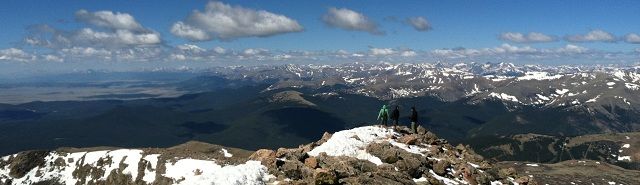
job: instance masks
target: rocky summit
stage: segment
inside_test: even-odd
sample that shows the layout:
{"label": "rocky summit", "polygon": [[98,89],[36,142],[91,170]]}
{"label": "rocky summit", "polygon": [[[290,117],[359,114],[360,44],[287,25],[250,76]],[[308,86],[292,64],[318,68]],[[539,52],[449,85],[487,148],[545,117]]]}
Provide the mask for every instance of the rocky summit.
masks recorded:
{"label": "rocky summit", "polygon": [[190,142],[171,148],[124,149],[106,148],[75,149],[63,148],[53,151],[27,151],[0,158],[0,184],[173,184],[537,184],[528,176],[519,176],[513,168],[498,168],[475,153],[470,147],[461,145],[453,146],[420,126],[416,134],[406,127],[364,126],[332,133],[325,133],[320,140],[294,148],[282,148],[275,150],[262,149],[254,152],[198,142]]}

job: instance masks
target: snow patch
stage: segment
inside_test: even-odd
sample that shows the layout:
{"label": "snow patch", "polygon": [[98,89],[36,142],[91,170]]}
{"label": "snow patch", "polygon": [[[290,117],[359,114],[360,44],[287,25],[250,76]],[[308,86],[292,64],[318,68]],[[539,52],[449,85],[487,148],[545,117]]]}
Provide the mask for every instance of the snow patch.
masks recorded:
{"label": "snow patch", "polygon": [[560,95],[562,95],[568,92],[570,90],[568,89],[556,89],[556,91],[555,92]]}
{"label": "snow patch", "polygon": [[181,159],[174,163],[169,162],[165,164],[167,169],[163,176],[176,180],[178,185],[205,184],[228,184],[232,185],[251,184],[262,184],[271,177],[267,172],[267,168],[258,161],[249,161],[244,164],[237,165],[221,166],[212,161],[189,159]]}
{"label": "snow patch", "polygon": [[331,138],[321,145],[308,152],[309,156],[318,156],[321,152],[325,152],[328,156],[349,156],[364,160],[368,160],[377,165],[383,164],[379,158],[367,153],[365,149],[369,143],[385,140],[394,134],[392,130],[375,126],[365,126],[347,130],[340,131],[333,134]]}
{"label": "snow patch", "polygon": [[222,153],[223,151],[224,157],[230,158],[228,157],[233,157],[233,154],[229,153],[228,150],[227,150],[223,148],[221,148]]}
{"label": "snow patch", "polygon": [[516,102],[519,102],[517,98],[517,97],[503,93],[497,93],[493,92],[488,95],[491,97],[493,97],[498,98],[504,100]]}
{"label": "snow patch", "polygon": [[517,80],[547,80],[558,79],[564,76],[562,75],[551,75],[547,72],[540,72],[536,71],[534,72],[526,72],[524,76],[518,77]]}

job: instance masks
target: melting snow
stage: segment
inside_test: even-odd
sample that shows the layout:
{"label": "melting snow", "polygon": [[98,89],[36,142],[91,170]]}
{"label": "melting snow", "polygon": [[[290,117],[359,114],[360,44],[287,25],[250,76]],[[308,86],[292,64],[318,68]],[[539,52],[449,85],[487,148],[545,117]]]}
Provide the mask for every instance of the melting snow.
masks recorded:
{"label": "melting snow", "polygon": [[242,164],[235,166],[231,165],[222,167],[213,161],[190,159],[181,159],[173,164],[170,162],[166,163],[166,172],[163,176],[175,179],[185,179],[176,184],[182,185],[199,184],[231,184],[235,185],[248,184],[261,184],[265,181],[268,181],[270,177],[267,172],[267,168],[258,161],[249,161],[244,164]]}
{"label": "melting snow", "polygon": [[340,131],[333,134],[331,138],[321,145],[308,152],[309,155],[316,156],[323,152],[330,156],[348,156],[355,157],[359,159],[368,160],[375,164],[379,165],[383,163],[379,158],[367,153],[365,149],[370,142],[385,140],[395,133],[392,130],[375,126],[365,126],[347,130]]}
{"label": "melting snow", "polygon": [[625,144],[621,147],[624,148],[630,148],[630,144]]}
{"label": "melting snow", "polygon": [[607,82],[606,85],[608,86],[612,86],[616,84],[615,82]]}
{"label": "melting snow", "polygon": [[598,95],[594,98],[590,99],[585,102],[587,103],[596,102],[597,100],[600,96],[601,95]]}
{"label": "melting snow", "polygon": [[230,158],[228,157],[233,157],[233,155],[232,154],[228,152],[229,151],[223,148],[221,149],[222,153],[223,151],[224,157]]}
{"label": "melting snow", "polygon": [[515,102],[519,102],[517,98],[517,97],[503,93],[497,93],[493,92],[488,95],[491,97],[495,97],[501,99]]}
{"label": "melting snow", "polygon": [[[74,171],[80,167],[87,165],[101,169],[106,173],[94,178],[90,175],[86,177],[85,182],[95,182],[95,180],[106,180],[113,170],[121,170],[122,173],[129,175],[133,179],[141,178],[145,183],[152,184],[156,179],[156,173],[159,154],[142,155],[145,153],[141,150],[129,149],[119,149],[121,150],[63,153],[51,152],[44,158],[46,166],[34,168],[23,177],[19,179],[12,179],[13,184],[31,184],[42,181],[54,179],[59,179],[61,184],[76,184],[80,179],[74,175]],[[171,178],[178,184],[261,184],[273,177],[268,174],[267,168],[258,161],[251,161],[236,166],[232,165],[222,167],[213,161],[189,159],[178,159],[174,162],[166,162],[166,173],[159,175]],[[145,168],[141,174],[138,173],[139,163],[145,161],[150,165]],[[6,181],[2,177],[3,174],[9,174],[9,167],[0,168],[0,181]],[[63,166],[56,166],[54,161],[62,159],[66,164]],[[126,165],[122,168],[119,167],[121,162]],[[9,159],[4,156],[3,160]],[[102,162],[102,166],[97,164]]]}
{"label": "melting snow", "polygon": [[328,141],[308,152],[309,155],[316,156],[325,151],[330,156],[349,156],[364,160],[368,160],[377,165],[382,164],[382,161],[378,158],[366,152],[366,148],[370,143],[377,142],[377,143],[385,141],[406,151],[424,156],[423,152],[429,151],[426,147],[422,147],[413,145],[407,145],[403,143],[399,143],[389,137],[396,135],[400,135],[391,129],[384,128],[376,126],[366,126],[364,127],[360,127],[348,130],[345,130],[334,133]]}
{"label": "melting snow", "polygon": [[556,89],[556,93],[560,95],[567,93],[569,90],[570,89]]}
{"label": "melting snow", "polygon": [[620,161],[624,160],[631,161],[631,156],[619,156],[617,157],[618,161]]}
{"label": "melting snow", "polygon": [[548,80],[557,79],[562,77],[562,75],[549,75],[549,73],[547,72],[526,72],[525,75],[526,76],[518,77],[517,80]]}
{"label": "melting snow", "polygon": [[536,167],[540,166],[537,164],[526,164],[526,166]]}
{"label": "melting snow", "polygon": [[640,88],[640,86],[636,84],[630,83],[625,83],[625,87],[628,89],[633,90],[639,90]]}

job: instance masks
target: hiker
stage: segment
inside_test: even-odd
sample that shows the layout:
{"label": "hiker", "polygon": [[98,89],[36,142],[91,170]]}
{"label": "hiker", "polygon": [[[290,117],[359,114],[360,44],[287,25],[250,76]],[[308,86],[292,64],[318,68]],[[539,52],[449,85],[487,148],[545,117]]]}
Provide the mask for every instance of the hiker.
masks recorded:
{"label": "hiker", "polygon": [[393,120],[394,127],[397,127],[398,125],[400,114],[399,110],[399,106],[396,106],[394,110],[392,111],[391,118],[392,122]]}
{"label": "hiker", "polygon": [[411,124],[411,128],[415,134],[416,133],[417,133],[418,116],[418,114],[415,108],[415,106],[411,108],[411,114],[410,118]]}
{"label": "hiker", "polygon": [[384,106],[383,104],[382,108],[381,108],[378,116],[378,120],[381,120],[381,122],[385,127],[387,126],[387,122],[389,115],[388,110],[385,104]]}

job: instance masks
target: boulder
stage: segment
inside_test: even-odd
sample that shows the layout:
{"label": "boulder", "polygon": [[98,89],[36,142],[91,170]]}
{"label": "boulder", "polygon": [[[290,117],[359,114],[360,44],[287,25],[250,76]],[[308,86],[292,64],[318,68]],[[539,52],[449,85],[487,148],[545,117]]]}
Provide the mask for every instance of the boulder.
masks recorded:
{"label": "boulder", "polygon": [[507,179],[505,178],[516,176],[517,174],[516,170],[512,167],[509,168],[501,169],[500,169],[498,173],[499,177],[502,178]]}
{"label": "boulder", "polygon": [[399,142],[409,145],[415,145],[418,140],[418,135],[414,134],[410,134],[412,135],[405,135],[399,138],[398,139]]}
{"label": "boulder", "polygon": [[276,157],[276,153],[272,150],[264,149],[260,149],[252,154],[248,159],[251,160],[261,161],[262,165],[266,166],[269,168],[275,167]]}
{"label": "boulder", "polygon": [[521,185],[537,185],[537,184],[533,179],[528,176],[522,176],[518,178],[514,181],[518,184]]}
{"label": "boulder", "polygon": [[322,153],[316,157],[318,164],[321,168],[328,169],[333,169],[335,172],[338,178],[350,177],[351,176],[356,176],[363,173],[377,171],[377,166],[369,161],[357,159],[358,158],[343,156],[328,156]]}
{"label": "boulder", "polygon": [[313,177],[313,170],[305,166],[302,162],[293,160],[287,160],[286,162],[285,160],[283,165],[279,167],[279,170],[284,173],[284,175],[288,178],[296,180],[301,179],[308,179]]}
{"label": "boulder", "polygon": [[399,148],[396,147],[392,145],[388,142],[382,142],[380,143],[372,143],[367,146],[367,152],[374,156],[380,158],[382,162],[392,164],[398,161]]}
{"label": "boulder", "polygon": [[305,151],[304,153],[304,148],[295,148],[291,149],[283,148],[279,148],[276,152],[275,156],[277,157],[275,158],[284,158],[288,160],[292,160],[303,161],[308,157],[308,155]]}
{"label": "boulder", "polygon": [[332,134],[328,133],[329,132],[324,132],[320,140],[315,143],[318,145],[320,145],[324,143],[332,137]]}
{"label": "boulder", "polygon": [[355,177],[351,177],[340,179],[340,183],[345,184],[359,185],[364,184],[375,184],[396,185],[400,185],[415,184],[412,178],[406,174],[400,172],[394,171],[379,171],[377,172],[366,173]]}
{"label": "boulder", "polygon": [[437,162],[436,162],[433,167],[433,171],[437,174],[441,176],[442,176],[446,175],[447,171],[447,170],[450,166],[450,162],[445,160],[441,160]]}
{"label": "boulder", "polygon": [[310,168],[314,169],[318,167],[318,163],[316,158],[314,157],[308,157],[310,158],[306,158],[304,162],[305,166],[306,166]]}
{"label": "boulder", "polygon": [[334,171],[332,170],[324,169],[320,168],[315,170],[313,174],[313,183],[318,185],[325,184],[338,184],[338,180],[336,175]]}

